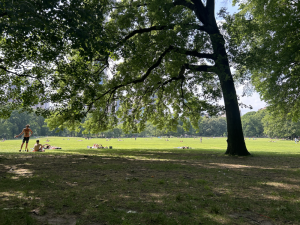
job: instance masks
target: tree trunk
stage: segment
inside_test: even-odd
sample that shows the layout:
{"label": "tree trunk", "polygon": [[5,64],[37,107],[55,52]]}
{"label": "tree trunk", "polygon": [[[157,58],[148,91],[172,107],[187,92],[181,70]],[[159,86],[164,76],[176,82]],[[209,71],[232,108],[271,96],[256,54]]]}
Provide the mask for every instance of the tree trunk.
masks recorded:
{"label": "tree trunk", "polygon": [[241,156],[250,155],[250,154],[247,149],[245,144],[241,121],[240,113],[235,89],[234,84],[232,77],[229,79],[225,80],[220,77],[219,76],[220,79],[222,88],[226,114],[227,126],[228,137],[227,140],[227,150],[225,154],[234,155],[239,155]]}
{"label": "tree trunk", "polygon": [[206,32],[210,35],[212,46],[214,52],[215,60],[214,72],[218,75],[220,82],[224,100],[226,114],[227,124],[227,130],[228,136],[227,141],[228,145],[225,154],[233,155],[237,155],[241,156],[250,155],[247,149],[245,144],[240,115],[236,93],[233,78],[231,74],[230,68],[226,51],[225,46],[225,42],[224,38],[221,34],[217,25],[215,17],[215,0],[206,0],[206,6],[204,6],[201,0],[192,0],[196,16],[204,24],[204,28]]}
{"label": "tree trunk", "polygon": [[211,35],[212,45],[213,43],[214,52],[217,56],[217,59],[215,60],[216,72],[218,75],[221,85],[224,101],[226,114],[228,139],[227,140],[227,150],[224,154],[244,156],[250,155],[246,147],[242,127],[240,113],[238,105],[237,97],[233,79],[231,73],[227,55],[225,48],[225,42],[223,37],[220,33],[216,33]]}

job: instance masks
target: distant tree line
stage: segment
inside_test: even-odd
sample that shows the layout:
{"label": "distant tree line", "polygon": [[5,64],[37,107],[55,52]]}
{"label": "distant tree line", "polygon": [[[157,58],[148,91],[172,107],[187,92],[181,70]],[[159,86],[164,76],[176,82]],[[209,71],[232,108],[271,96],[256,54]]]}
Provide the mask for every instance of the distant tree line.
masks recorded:
{"label": "distant tree line", "polygon": [[[58,127],[54,130],[50,130],[47,125],[47,123],[55,123],[54,118],[49,119],[45,119],[41,116],[38,116],[34,113],[29,113],[14,111],[11,116],[7,119],[0,119],[0,138],[11,139],[17,134],[19,134],[25,126],[26,124],[30,124],[30,126],[34,133],[34,136],[81,136],[89,137],[93,136],[100,137],[130,137],[135,136],[139,137],[152,136],[176,136],[180,137],[191,136],[226,136],[226,119],[222,117],[215,118],[217,117],[210,118],[204,117],[199,120],[198,124],[199,126],[199,130],[194,129],[190,123],[185,124],[180,120],[175,131],[169,130],[165,128],[160,128],[148,122],[144,131],[140,133],[125,133],[122,128],[122,124],[120,124],[115,128],[104,132],[92,133],[86,132],[84,125],[80,128],[77,127],[73,129],[69,127]],[[85,120],[81,122],[84,124]]]}
{"label": "distant tree line", "polygon": [[[143,132],[139,133],[125,133],[122,128],[122,124],[120,124],[115,128],[104,132],[96,133],[89,133],[85,131],[84,126],[75,129],[60,127],[51,131],[47,126],[47,123],[53,122],[53,120],[48,120],[33,113],[28,114],[23,112],[14,111],[9,119],[0,119],[0,138],[11,139],[16,135],[20,133],[26,124],[30,124],[35,136],[56,136],[105,137],[126,137],[169,136],[183,137],[200,136],[227,136],[226,117],[202,117],[198,122],[199,129],[197,130],[188,123],[185,125],[180,120],[175,131],[169,130],[165,128],[160,128],[148,122]],[[274,117],[266,110],[260,110],[256,112],[252,111],[247,113],[241,117],[244,135],[246,137],[250,137],[293,138],[300,135],[300,122],[295,122],[279,117]],[[81,122],[84,124],[85,120]]]}
{"label": "distant tree line", "polygon": [[13,111],[11,115],[8,119],[0,119],[0,138],[11,139],[16,135],[21,133],[22,129],[25,128],[25,124],[30,124],[30,127],[34,133],[33,132],[33,136],[72,136],[76,135],[76,133],[72,131],[67,130],[59,130],[57,129],[52,131],[48,128],[46,123],[45,122],[45,118],[41,116],[38,116],[34,113],[30,113],[15,111]]}
{"label": "distant tree line", "polygon": [[222,117],[214,118],[209,118],[203,117],[205,118],[200,119],[198,123],[199,127],[199,130],[194,129],[191,124],[187,123],[187,126],[184,126],[183,122],[180,120],[176,130],[174,131],[163,128],[161,129],[148,122],[144,131],[140,133],[131,133],[125,134],[122,129],[122,123],[116,128],[112,130],[101,133],[104,137],[128,137],[137,136],[142,137],[153,136],[157,137],[158,136],[171,136],[180,137],[203,136],[227,136],[226,129],[227,129],[226,124],[226,119]]}
{"label": "distant tree line", "polygon": [[290,119],[285,118],[280,116],[271,114],[268,110],[260,110],[256,112],[249,112],[242,116],[242,124],[243,128],[244,136],[249,137],[264,137],[262,136],[273,138],[292,138],[300,136],[300,121],[294,122]]}

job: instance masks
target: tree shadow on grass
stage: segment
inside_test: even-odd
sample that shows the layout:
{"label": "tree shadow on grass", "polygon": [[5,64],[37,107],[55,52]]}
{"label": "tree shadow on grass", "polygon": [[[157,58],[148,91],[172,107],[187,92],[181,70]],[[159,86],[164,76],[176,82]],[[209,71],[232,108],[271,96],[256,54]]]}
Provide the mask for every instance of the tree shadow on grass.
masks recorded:
{"label": "tree shadow on grass", "polygon": [[263,155],[258,154],[254,157],[227,157],[219,151],[205,150],[117,150],[100,150],[53,151],[45,153],[29,154],[1,154],[0,159],[0,206],[2,210],[0,214],[0,221],[16,220],[23,221],[28,214],[32,220],[29,224],[34,224],[33,217],[38,225],[45,221],[61,221],[61,224],[70,224],[75,221],[80,224],[140,224],[248,224],[252,223],[261,224],[296,224],[300,219],[298,213],[299,209],[300,187],[298,160],[290,155]]}

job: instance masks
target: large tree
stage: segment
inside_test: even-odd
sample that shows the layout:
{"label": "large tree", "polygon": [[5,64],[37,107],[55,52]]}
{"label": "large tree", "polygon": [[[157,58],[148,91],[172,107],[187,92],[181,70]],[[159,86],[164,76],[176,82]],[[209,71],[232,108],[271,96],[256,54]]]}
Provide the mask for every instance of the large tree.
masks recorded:
{"label": "large tree", "polygon": [[[125,130],[136,132],[143,130],[148,120],[160,128],[166,127],[177,128],[178,120],[198,126],[198,120],[203,112],[214,115],[225,109],[227,119],[228,143],[226,154],[235,155],[249,155],[244,140],[236,92],[225,47],[225,40],[219,29],[215,16],[215,0],[141,0],[105,1],[97,0],[81,1],[73,1],[52,1],[45,7],[39,6],[38,10],[33,8],[34,14],[29,16],[22,11],[22,19],[18,18],[2,5],[2,47],[3,57],[2,68],[5,73],[3,77],[7,78],[6,85],[11,81],[17,88],[10,90],[17,97],[20,92],[24,97],[18,102],[23,106],[29,106],[40,100],[51,100],[55,105],[54,118],[51,123],[51,127],[77,126],[82,118],[89,113],[91,115],[84,125],[85,129],[97,132],[113,128],[121,121]],[[30,62],[33,66],[16,73],[8,70],[16,61],[16,57],[27,59],[17,64],[21,66]],[[27,27],[28,21],[37,17],[40,25],[26,29],[18,25],[24,23]],[[11,103],[6,105],[0,110],[9,112]],[[218,100],[224,98],[224,107],[217,104]],[[15,43],[10,49],[6,43]],[[32,94],[34,101],[27,100]],[[43,4],[41,0],[32,1]],[[34,21],[30,24],[34,26]]]}
{"label": "large tree", "polygon": [[237,66],[237,70],[242,73],[250,75],[256,90],[260,93],[261,97],[269,106],[269,110],[284,118],[287,116],[297,121],[300,117],[300,40],[300,4],[299,0],[250,0],[244,1],[236,0],[235,2],[239,3],[240,9],[239,13],[227,17],[227,29],[231,37],[232,45],[236,47],[233,52],[234,60]]}

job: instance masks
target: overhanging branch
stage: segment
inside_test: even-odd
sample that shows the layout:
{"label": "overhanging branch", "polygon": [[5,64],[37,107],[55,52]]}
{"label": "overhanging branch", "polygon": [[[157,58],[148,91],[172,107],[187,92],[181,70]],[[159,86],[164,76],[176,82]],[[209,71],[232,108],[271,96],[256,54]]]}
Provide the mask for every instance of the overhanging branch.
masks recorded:
{"label": "overhanging branch", "polygon": [[201,65],[195,65],[185,64],[186,69],[193,70],[193,71],[206,72],[214,72],[215,68],[215,66]]}
{"label": "overhanging branch", "polygon": [[215,60],[213,59],[215,59],[215,55],[213,54],[200,53],[196,50],[188,50],[176,47],[173,47],[174,51],[179,53],[191,56],[194,56],[200,58],[207,58]]}
{"label": "overhanging branch", "polygon": [[0,69],[4,70],[5,72],[13,74],[19,77],[29,77],[35,79],[42,85],[44,85],[42,81],[38,78],[27,74],[19,74],[11,71],[6,68],[7,67],[0,66]]}
{"label": "overhanging branch", "polygon": [[174,6],[181,5],[186,7],[193,11],[195,10],[195,5],[191,3],[186,1],[187,0],[175,0],[173,4]]}
{"label": "overhanging branch", "polygon": [[5,17],[3,16],[8,16],[8,14],[5,10],[5,12],[1,12],[0,14],[0,18]]}
{"label": "overhanging branch", "polygon": [[127,5],[115,6],[109,8],[112,9],[116,9],[123,8],[127,8],[128,6],[133,7],[139,7],[146,6],[149,4],[144,4],[134,5],[134,6],[130,4],[131,5]]}
{"label": "overhanging branch", "polygon": [[110,94],[115,92],[119,89],[126,86],[131,84],[135,84],[144,82],[146,78],[150,75],[153,70],[160,65],[161,62],[165,55],[173,49],[172,45],[171,47],[170,45],[160,56],[153,65],[149,67],[147,71],[141,78],[130,81],[123,84],[118,85],[108,90],[102,94],[92,102],[89,105],[86,113],[90,111],[95,101],[99,100],[100,99],[106,95],[110,93]]}
{"label": "overhanging branch", "polygon": [[161,85],[158,87],[162,87],[169,83],[171,83],[173,81],[179,80],[183,80],[185,79],[184,74],[186,69],[184,65],[181,67],[181,69],[178,76],[177,77],[173,77],[168,80],[167,80],[164,82],[160,82],[156,83]]}
{"label": "overhanging branch", "polygon": [[155,63],[150,67],[149,67],[147,71],[141,78],[134,81],[131,83],[135,83],[134,84],[142,82],[149,76],[153,69],[154,69],[159,66],[164,56],[174,48],[172,46],[168,46],[170,47],[166,49],[161,55]]}
{"label": "overhanging branch", "polygon": [[181,25],[187,28],[194,29],[207,32],[207,30],[205,26],[201,26],[197,24],[168,24],[170,25],[156,26],[152,26],[152,27],[135,30],[130,33],[126,36],[125,35],[124,41],[128,40],[129,39],[137,34],[140,34],[150,32],[156,30],[163,30],[172,29],[176,26]]}
{"label": "overhanging branch", "polygon": [[136,30],[133,31],[124,38],[124,40],[127,40],[134,36],[134,35],[144,33],[150,32],[154,30],[162,30],[166,28],[169,29],[171,29],[175,27],[175,25],[171,24],[172,25],[164,26],[155,26],[147,28]]}

